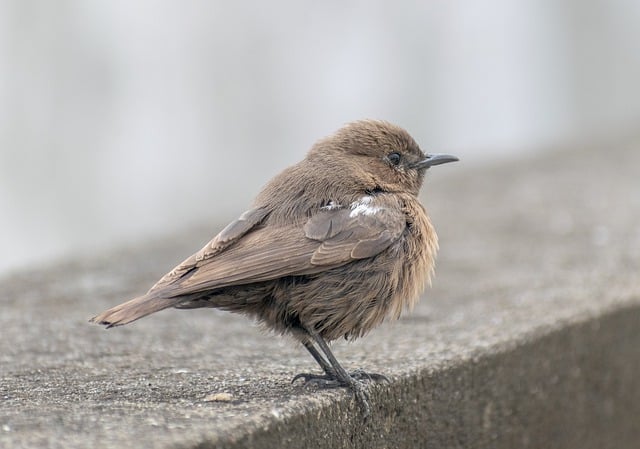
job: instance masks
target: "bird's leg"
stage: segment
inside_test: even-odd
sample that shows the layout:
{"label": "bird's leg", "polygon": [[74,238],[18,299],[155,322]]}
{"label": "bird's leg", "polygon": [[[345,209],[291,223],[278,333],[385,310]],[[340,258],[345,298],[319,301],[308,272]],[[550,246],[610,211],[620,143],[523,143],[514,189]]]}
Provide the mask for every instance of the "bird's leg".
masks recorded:
{"label": "bird's leg", "polygon": [[324,354],[334,370],[336,376],[336,380],[344,386],[348,387],[353,392],[363,411],[365,417],[370,414],[370,408],[368,400],[369,396],[362,382],[354,378],[342,367],[333,354],[325,340],[317,332],[309,332]]}
{"label": "bird's leg", "polygon": [[[303,373],[299,373],[292,379],[292,383],[299,379],[303,379],[305,383],[315,384],[317,386],[325,388],[334,388],[344,386],[337,378],[335,371],[313,344],[310,340],[301,342],[321,367],[325,374]],[[390,382],[388,378],[381,374],[367,372],[361,369],[356,369],[348,374],[353,378],[357,380]]]}
{"label": "bird's leg", "polygon": [[322,355],[310,340],[305,340],[301,342],[325,372],[323,374],[301,373],[293,377],[292,383],[301,378],[308,384],[313,384],[322,388],[328,388],[347,387],[351,389],[362,408],[365,416],[369,414],[370,408],[368,402],[368,394],[365,389],[362,381],[382,381],[389,382],[388,378],[381,374],[364,372],[366,371],[359,369],[349,373],[342,367],[333,354],[325,340],[317,333],[304,329],[309,336],[315,340],[320,349],[324,352],[325,356]]}
{"label": "bird's leg", "polygon": [[334,378],[336,377],[334,369],[331,366],[325,359],[322,355],[309,340],[303,343],[306,348],[321,367],[327,376]]}
{"label": "bird's leg", "polygon": [[325,374],[322,375],[310,373],[299,373],[292,379],[292,383],[301,378],[307,383],[312,382],[324,387],[339,386],[341,385],[337,381],[335,372],[331,366],[316,348],[311,341],[307,340],[302,342],[305,347],[321,367]]}

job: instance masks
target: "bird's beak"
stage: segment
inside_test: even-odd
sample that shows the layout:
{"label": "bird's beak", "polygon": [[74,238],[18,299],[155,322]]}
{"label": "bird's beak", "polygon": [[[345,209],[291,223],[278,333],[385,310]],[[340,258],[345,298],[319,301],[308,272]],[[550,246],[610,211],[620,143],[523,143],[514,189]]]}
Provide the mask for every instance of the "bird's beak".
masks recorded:
{"label": "bird's beak", "polygon": [[427,154],[425,159],[415,163],[412,167],[419,169],[425,169],[429,167],[446,163],[458,161],[459,159],[455,156],[444,154]]}

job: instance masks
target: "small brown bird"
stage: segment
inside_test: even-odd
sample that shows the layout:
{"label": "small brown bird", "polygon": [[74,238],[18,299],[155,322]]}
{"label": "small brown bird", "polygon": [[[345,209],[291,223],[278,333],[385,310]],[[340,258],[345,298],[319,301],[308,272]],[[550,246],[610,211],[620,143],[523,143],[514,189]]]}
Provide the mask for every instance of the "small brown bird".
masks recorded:
{"label": "small brown bird", "polygon": [[90,320],[111,327],[127,324],[152,313],[171,307],[183,309],[213,307],[250,316],[272,329],[293,336],[303,344],[325,372],[321,375],[302,373],[293,378],[327,387],[344,386],[352,390],[368,415],[369,409],[366,392],[361,381],[387,379],[382,375],[356,371],[350,374],[339,364],[326,342],[340,338],[356,339],[379,325],[388,316],[398,319],[403,309],[412,307],[430,279],[438,246],[436,233],[417,196],[427,169],[432,166],[459,160],[455,156],[437,154],[425,155],[410,135],[401,128],[383,121],[364,120],[348,124],[334,134],[317,142],[301,162],[285,170],[269,182],[255,200],[253,207],[227,226],[203,248],[160,279],[146,294],[114,307]]}

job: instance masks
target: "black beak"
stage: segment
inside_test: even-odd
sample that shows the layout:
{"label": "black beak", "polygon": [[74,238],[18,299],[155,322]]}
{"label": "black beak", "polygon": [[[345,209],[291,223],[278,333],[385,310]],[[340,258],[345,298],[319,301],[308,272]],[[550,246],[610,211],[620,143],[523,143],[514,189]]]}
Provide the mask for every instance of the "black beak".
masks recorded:
{"label": "black beak", "polygon": [[413,163],[413,168],[422,169],[426,169],[432,166],[438,165],[446,163],[458,161],[459,159],[455,156],[444,154],[427,154],[425,159],[414,164]]}

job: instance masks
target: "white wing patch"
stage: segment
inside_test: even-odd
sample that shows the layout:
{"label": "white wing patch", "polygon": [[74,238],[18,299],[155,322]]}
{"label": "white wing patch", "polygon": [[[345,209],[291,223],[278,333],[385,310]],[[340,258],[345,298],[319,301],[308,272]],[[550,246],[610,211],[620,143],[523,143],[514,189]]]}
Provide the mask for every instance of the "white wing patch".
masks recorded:
{"label": "white wing patch", "polygon": [[368,215],[366,216],[374,215],[382,209],[380,207],[372,206],[371,203],[373,198],[370,196],[364,196],[357,201],[350,204],[351,211],[349,215],[352,218],[359,215]]}
{"label": "white wing patch", "polygon": [[334,202],[335,201],[329,201],[329,203],[325,206],[321,207],[321,210],[328,210],[326,211],[336,210],[342,208],[342,205],[339,204]]}

